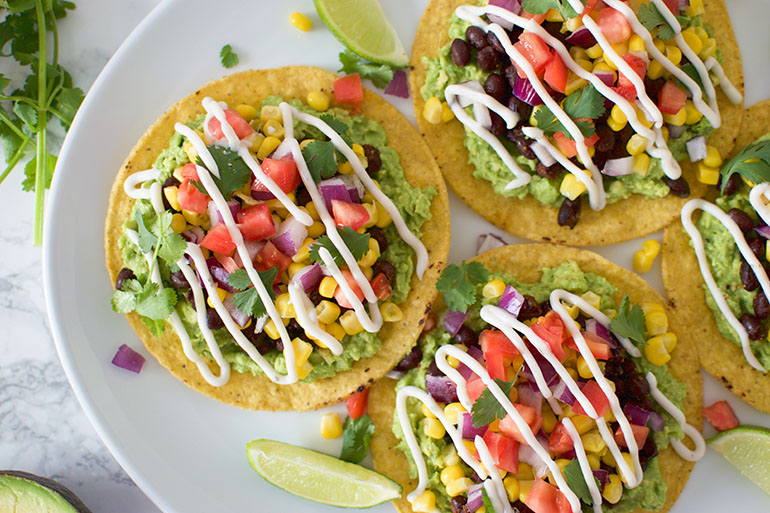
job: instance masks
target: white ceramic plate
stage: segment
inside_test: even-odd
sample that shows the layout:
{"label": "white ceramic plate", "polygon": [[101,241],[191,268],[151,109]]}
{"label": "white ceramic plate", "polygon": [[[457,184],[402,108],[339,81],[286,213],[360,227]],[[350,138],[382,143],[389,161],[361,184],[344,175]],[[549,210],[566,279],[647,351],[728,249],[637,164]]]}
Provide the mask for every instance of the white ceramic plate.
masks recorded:
{"label": "white ceramic plate", "polygon": [[[104,265],[103,229],[109,189],[120,164],[146,128],[169,106],[199,86],[228,72],[219,63],[218,50],[229,42],[242,60],[236,69],[277,67],[290,64],[313,65],[336,71],[340,46],[319,22],[310,1],[169,0],[154,10],[123,44],[94,84],[71,129],[61,155],[47,210],[44,266],[46,294],[53,332],[64,368],[79,399],[94,426],[123,467],[158,506],[169,513],[269,511],[330,511],[334,509],[300,500],[269,485],[251,470],[245,458],[245,442],[263,436],[338,454],[340,441],[324,441],[317,430],[322,412],[277,414],[246,411],[216,402],[188,389],[148,356],[123,317],[109,311],[111,288]],[[768,498],[712,452],[698,466],[673,512],[723,513],[740,500],[742,511],[767,511]],[[770,45],[766,22],[770,17],[770,5],[762,0],[730,0],[729,6],[744,56],[749,104],[770,96],[770,83],[766,50]],[[475,250],[475,235],[495,229],[453,197],[452,262],[471,257]],[[388,0],[381,2],[408,50],[426,0]],[[109,364],[117,346],[126,342],[149,357],[141,375],[130,374]],[[770,417],[759,414],[707,378],[706,401],[729,398],[743,421],[770,425]],[[627,268],[639,240],[598,251]],[[295,10],[313,14],[314,29],[306,34],[289,26],[289,14]],[[409,101],[390,98],[410,120],[414,119]],[[661,286],[657,263],[650,283]],[[393,511],[388,504],[375,511]]]}

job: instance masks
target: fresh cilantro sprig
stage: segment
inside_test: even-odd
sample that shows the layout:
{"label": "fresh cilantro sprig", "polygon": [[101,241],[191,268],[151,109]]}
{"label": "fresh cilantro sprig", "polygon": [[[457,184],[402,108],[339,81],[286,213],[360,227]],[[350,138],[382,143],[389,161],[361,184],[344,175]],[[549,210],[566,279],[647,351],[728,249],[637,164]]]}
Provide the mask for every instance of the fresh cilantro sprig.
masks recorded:
{"label": "fresh cilantro sprig", "polygon": [[[209,152],[216,163],[220,176],[218,178],[212,174],[211,177],[219,190],[228,201],[234,192],[242,188],[250,179],[251,175],[251,171],[238,153],[221,146],[213,145],[208,147]],[[191,181],[191,184],[197,189],[204,194],[208,194],[202,184],[198,181]],[[197,157],[197,165],[202,166],[204,165],[200,157]]]}
{"label": "fresh cilantro sprig", "polygon": [[[478,428],[489,425],[497,419],[502,420],[507,414],[503,406],[492,393],[490,389],[486,388],[478,398],[473,402],[471,413],[474,426]],[[518,379],[519,372],[522,368],[519,368],[515,377],[510,383],[496,378],[495,382],[506,396],[510,396],[511,391]]]}
{"label": "fresh cilantro sprig", "polygon": [[[554,9],[560,13],[564,20],[578,16],[578,14],[567,0],[524,0],[522,4],[522,8],[529,13],[534,14],[545,14],[550,9]],[[581,0],[584,4],[585,4],[585,0]]]}
{"label": "fresh cilantro sprig", "polygon": [[630,301],[627,295],[624,295],[616,316],[611,322],[611,330],[617,334],[630,339],[638,345],[642,346],[646,344],[646,326],[645,315],[640,306],[637,304],[630,308]]}
{"label": "fresh cilantro sprig", "polygon": [[136,279],[123,280],[121,290],[114,290],[111,302],[113,311],[126,314],[135,311],[142,316],[154,321],[164,321],[171,313],[177,301],[177,296],[175,291],[169,288],[159,289],[158,285],[149,281],[143,285]]}
{"label": "fresh cilantro sprig", "polygon": [[138,244],[143,253],[153,252],[153,257],[149,273],[151,276],[155,264],[158,258],[162,259],[167,265],[172,266],[182,257],[187,246],[186,242],[182,236],[171,229],[173,215],[170,209],[157,214],[153,212],[143,215],[138,211],[134,214],[138,227]]}
{"label": "fresh cilantro sprig", "polygon": [[[247,273],[244,269],[239,269],[228,275],[227,282],[234,288],[240,291],[234,294],[233,299],[234,304],[241,312],[254,317],[261,317],[266,315],[266,310],[263,302]],[[271,300],[275,298],[275,293],[273,289],[273,284],[278,272],[278,267],[274,267],[265,271],[258,271],[259,276],[263,284],[267,290]]]}
{"label": "fresh cilantro sprig", "polygon": [[369,447],[369,443],[375,432],[375,425],[369,416],[365,414],[355,419],[348,417],[343,424],[343,440],[340,459],[356,464],[360,463],[366,457]]}
{"label": "fresh cilantro sprig", "polygon": [[371,79],[375,86],[381,89],[386,87],[393,78],[394,70],[391,66],[384,64],[378,64],[369,62],[347,49],[339,54],[339,59],[342,67],[337,71],[348,75],[358,73],[362,79]]}
{"label": "fresh cilantro sprig", "polygon": [[34,244],[39,246],[42,242],[43,218],[45,191],[50,184],[57,157],[51,150],[49,138],[49,121],[55,117],[64,129],[68,129],[84,97],[83,90],[73,87],[71,75],[59,64],[59,44],[57,20],[66,16],[67,11],[75,8],[74,3],[64,0],[0,0],[0,9],[7,9],[4,19],[0,24],[0,57],[13,58],[20,66],[29,66],[29,72],[23,86],[7,93],[11,80],[0,72],[0,101],[10,102],[11,108],[0,104],[0,143],[7,165],[0,175],[0,184],[25,157],[31,154],[32,158],[24,167],[25,177],[22,183],[22,190],[35,192]]}
{"label": "fresh cilantro sprig", "polygon": [[482,488],[482,501],[483,505],[485,508],[485,513],[495,513],[495,510],[490,498],[488,495],[486,488]]}
{"label": "fresh cilantro sprig", "polygon": [[[341,238],[356,260],[360,259],[368,252],[370,235],[366,233],[360,234],[347,225],[339,233]],[[316,239],[315,243],[310,246],[309,257],[311,261],[323,264],[319,251],[321,247],[326,248],[329,252],[337,265],[344,265],[344,260],[338,249],[326,234]]]}
{"label": "fresh cilantro sprig", "polygon": [[[603,96],[591,84],[574,92],[565,98],[563,105],[563,109],[571,119],[576,120],[575,123],[585,138],[591,138],[595,133],[594,123],[584,118],[597,119],[604,114],[605,109]],[[551,110],[542,104],[535,113],[535,119],[538,127],[547,135],[552,135],[559,131],[572,141],[572,136],[566,128]]]}
{"label": "fresh cilantro sprig", "polygon": [[733,174],[737,173],[751,183],[755,184],[770,181],[770,140],[763,140],[749,145],[744,148],[733,157],[721,168],[722,182],[722,192],[726,186],[729,179]]}
{"label": "fresh cilantro sprig", "polygon": [[239,59],[238,55],[234,52],[230,44],[226,44],[221,48],[220,52],[220,56],[221,64],[226,68],[231,68],[235,66],[239,63]]}
{"label": "fresh cilantro sprig", "polygon": [[320,141],[316,140],[310,142],[303,147],[302,154],[306,162],[311,175],[317,184],[323,179],[330,178],[336,174],[337,170],[337,161],[335,157],[335,147],[333,143],[329,141]]}
{"label": "fresh cilantro sprig", "polygon": [[[664,40],[673,38],[675,35],[673,28],[668,23],[665,18],[660,12],[655,4],[651,3],[642,3],[638,12],[638,19],[647,30],[651,32],[656,28],[658,29],[657,36]],[[680,16],[674,13],[676,17],[683,29],[690,25],[690,18],[685,16]]]}
{"label": "fresh cilantro sprig", "polygon": [[453,264],[448,265],[442,273],[437,283],[437,288],[443,295],[444,300],[449,309],[455,311],[464,311],[475,302],[475,284],[481,283],[487,281],[489,273],[487,269],[479,262],[463,262],[460,266]]}
{"label": "fresh cilantro sprig", "polygon": [[[570,463],[565,466],[563,470],[563,474],[568,486],[578,497],[582,502],[589,506],[593,505],[593,500],[591,496],[589,488],[585,481],[578,459],[573,459]],[[601,485],[598,479],[594,476],[592,476],[599,490],[601,490]]]}

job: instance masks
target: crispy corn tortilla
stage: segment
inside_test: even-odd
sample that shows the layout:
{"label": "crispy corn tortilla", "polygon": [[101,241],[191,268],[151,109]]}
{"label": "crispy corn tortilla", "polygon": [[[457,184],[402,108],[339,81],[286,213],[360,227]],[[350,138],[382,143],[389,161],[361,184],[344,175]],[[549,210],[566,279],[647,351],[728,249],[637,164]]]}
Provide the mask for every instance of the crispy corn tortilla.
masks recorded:
{"label": "crispy corn tortilla", "polygon": [[[435,283],[445,263],[449,247],[449,213],[446,189],[439,170],[427,146],[410,123],[394,108],[374,93],[365,90],[361,114],[377,121],[389,136],[389,145],[397,151],[408,182],[413,186],[423,188],[431,186],[438,192],[431,206],[431,218],[423,227],[422,241],[429,253],[429,266],[422,279],[412,276],[411,291],[406,301],[400,305],[405,317],[396,323],[386,323],[380,333],[382,348],[375,356],[355,362],[352,369],[313,383],[298,383],[286,386],[276,385],[265,377],[233,372],[229,382],[221,387],[213,387],[202,378],[196,366],[185,357],[179,338],[169,324],[161,338],[154,338],[135,312],[128,316],[129,322],[152,355],[176,377],[189,386],[220,401],[245,408],[265,410],[309,410],[335,403],[381,377],[395,365],[413,345],[435,293]],[[257,104],[268,95],[279,94],[287,98],[305,98],[309,91],[321,90],[331,95],[335,75],[317,68],[296,66],[265,70],[251,70],[231,75],[209,83],[175,104],[154,123],[142,137],[126,159],[112,187],[105,228],[106,263],[112,283],[123,266],[122,252],[118,245],[126,219],[135,202],[123,192],[123,182],[131,174],[151,167],[174,133],[174,123],[194,118],[203,111],[201,100],[207,96],[232,105]],[[212,363],[212,371],[218,372],[216,364]]]}
{"label": "crispy corn tortilla", "polygon": [[[770,373],[761,373],[748,364],[740,347],[731,341],[724,338],[718,328],[712,311],[706,304],[702,278],[695,253],[690,244],[690,238],[679,221],[666,228],[662,253],[662,275],[670,305],[677,313],[687,329],[698,341],[697,348],[701,363],[705,370],[718,379],[736,395],[763,412],[770,413]],[[743,128],[737,139],[736,150],[741,149],[770,130],[770,101],[765,101],[745,111]]]}
{"label": "crispy corn tortilla", "polygon": [[[490,222],[515,235],[533,240],[574,245],[607,245],[642,236],[664,227],[674,221],[686,199],[670,196],[653,200],[637,194],[610,205],[600,211],[591,210],[584,199],[580,219],[574,229],[559,226],[557,222],[558,209],[546,207],[530,195],[522,199],[507,198],[496,194],[489,181],[472,177],[473,166],[468,162],[468,152],[463,143],[465,133],[463,125],[457,120],[434,125],[426,121],[421,115],[425,101],[419,92],[426,79],[426,69],[421,60],[425,57],[435,57],[441,48],[450,42],[448,34],[449,19],[458,5],[473,3],[472,0],[431,0],[419,24],[413,47],[409,80],[419,130],[427,141],[449,186],[464,202]],[[723,0],[704,0],[706,12],[703,19],[713,27],[718,44],[722,49],[724,71],[734,85],[743,93],[743,74],[740,53]],[[742,116],[742,103],[734,106],[717,87],[722,126],[709,137],[709,143],[726,155],[731,151],[740,128]],[[701,197],[708,188],[695,178],[696,166],[686,161],[681,163],[684,176],[690,185],[692,197]]]}
{"label": "crispy corn tortilla", "polygon": [[[639,276],[619,266],[590,251],[542,244],[524,244],[507,246],[484,253],[473,259],[482,263],[490,270],[499,270],[512,275],[521,281],[532,282],[539,280],[542,267],[552,267],[569,260],[575,261],[583,271],[595,273],[604,277],[618,289],[614,298],[618,303],[624,294],[628,295],[632,303],[653,302],[664,304],[663,298]],[[375,469],[399,482],[404,488],[404,496],[394,504],[401,513],[413,513],[405,496],[417,486],[417,480],[408,478],[406,457],[396,446],[399,442],[391,431],[395,403],[395,381],[387,378],[374,384],[370,390],[368,412],[377,427],[371,443]],[[690,334],[679,322],[675,312],[666,306],[670,329],[678,336],[678,343],[668,367],[674,377],[688,387],[684,405],[684,412],[690,424],[697,427],[701,426],[702,418],[700,410],[702,403],[701,380],[698,361]],[[668,486],[665,506],[657,513],[664,513],[669,510],[681,492],[695,463],[681,459],[669,445],[659,456],[661,474]],[[444,304],[437,299],[435,308],[442,309]]]}

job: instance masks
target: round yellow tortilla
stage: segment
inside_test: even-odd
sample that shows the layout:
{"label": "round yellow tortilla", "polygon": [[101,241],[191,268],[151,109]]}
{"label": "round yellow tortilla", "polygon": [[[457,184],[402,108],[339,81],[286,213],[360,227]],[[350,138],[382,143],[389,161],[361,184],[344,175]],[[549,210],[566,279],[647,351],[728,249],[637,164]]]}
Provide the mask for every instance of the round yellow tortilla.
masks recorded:
{"label": "round yellow tortilla", "polygon": [[[674,221],[687,198],[679,198],[671,195],[657,199],[650,199],[636,194],[610,205],[600,211],[591,210],[584,198],[580,219],[574,229],[559,226],[557,222],[558,209],[546,207],[530,195],[522,199],[506,198],[495,193],[490,182],[472,177],[473,167],[468,160],[468,152],[463,143],[465,133],[463,125],[457,119],[436,125],[427,122],[422,116],[424,102],[420,90],[426,79],[426,68],[421,59],[426,57],[433,58],[450,42],[448,34],[449,19],[459,5],[473,3],[468,0],[431,0],[419,24],[413,47],[409,80],[419,130],[428,142],[448,184],[465,203],[490,222],[515,235],[532,240],[583,246],[612,244],[642,236],[662,228]],[[743,74],[740,53],[723,0],[704,0],[706,12],[703,20],[712,26],[718,46],[722,48],[723,66],[726,75],[739,90],[743,92]],[[722,126],[708,140],[725,155],[731,151],[741,125],[742,103],[734,106],[717,87]],[[696,179],[696,166],[685,160],[682,164],[683,175],[689,183],[692,197],[701,197],[708,188]]]}
{"label": "round yellow tortilla", "polygon": [[[736,395],[761,411],[770,413],[770,373],[761,373],[749,365],[745,359],[741,347],[723,337],[717,326],[713,313],[706,304],[704,284],[695,253],[690,245],[690,238],[684,230],[680,221],[666,228],[662,253],[662,270],[664,285],[671,305],[677,312],[685,327],[698,341],[697,348],[702,366],[709,373],[718,379]],[[770,131],[770,101],[765,101],[746,110],[742,132],[738,135],[737,151]]]}
{"label": "round yellow tortilla", "polygon": [[[435,284],[448,256],[450,225],[447,192],[439,170],[428,148],[411,124],[394,108],[374,93],[365,90],[361,113],[379,123],[388,135],[389,145],[397,151],[408,182],[415,187],[432,187],[438,192],[431,205],[431,218],[423,227],[422,241],[429,253],[429,266],[422,280],[412,277],[410,294],[405,302],[400,305],[404,315],[401,321],[385,324],[380,333],[382,348],[376,355],[356,362],[351,369],[326,379],[284,386],[273,383],[263,376],[233,372],[229,382],[221,387],[213,387],[202,378],[196,366],[184,356],[179,338],[169,324],[161,338],[153,337],[135,312],[128,316],[129,322],[152,355],[176,377],[192,388],[223,402],[249,409],[272,410],[309,410],[336,403],[382,376],[396,365],[414,344],[435,293]],[[123,266],[122,252],[118,245],[124,223],[135,202],[123,192],[123,183],[129,174],[149,168],[174,134],[174,122],[192,119],[204,112],[200,101],[207,96],[232,105],[245,104],[258,105],[265,96],[279,94],[287,98],[305,98],[310,91],[321,90],[331,96],[335,75],[317,68],[296,66],[265,70],[251,70],[231,75],[209,83],[175,104],[152,125],[135,146],[119,171],[111,192],[105,227],[106,263],[112,283]],[[212,363],[212,370],[218,374],[216,366]]]}
{"label": "round yellow tortilla", "polygon": [[[542,268],[556,266],[565,261],[575,261],[584,272],[591,272],[602,276],[619,289],[614,299],[619,302],[624,294],[628,295],[632,303],[654,302],[665,305],[663,298],[639,276],[619,266],[590,251],[542,244],[524,244],[507,246],[484,253],[473,259],[482,263],[490,270],[500,270],[526,282],[539,281]],[[384,379],[374,384],[370,390],[368,412],[377,427],[371,443],[375,469],[400,483],[404,489],[404,496],[395,502],[396,508],[402,513],[413,513],[405,496],[417,486],[417,480],[408,478],[406,457],[396,446],[399,442],[392,433],[393,414],[395,407],[395,380]],[[702,425],[701,407],[702,403],[701,378],[698,371],[699,365],[690,332],[679,323],[676,312],[666,306],[670,330],[678,336],[678,344],[667,367],[673,376],[687,386],[687,395],[684,402],[684,411],[689,424],[698,427]],[[658,513],[664,513],[669,510],[683,489],[694,464],[679,457],[670,446],[660,453],[659,467],[667,486],[666,504]],[[437,298],[436,306],[439,310],[442,305]]]}

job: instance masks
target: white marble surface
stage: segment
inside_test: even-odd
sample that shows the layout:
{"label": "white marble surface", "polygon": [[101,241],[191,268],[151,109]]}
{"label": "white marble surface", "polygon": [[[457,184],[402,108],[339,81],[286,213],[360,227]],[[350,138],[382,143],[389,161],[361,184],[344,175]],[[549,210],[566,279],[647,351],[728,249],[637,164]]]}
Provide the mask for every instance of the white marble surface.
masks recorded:
{"label": "white marble surface", "polygon": [[[134,484],[105,447],[86,418],[69,385],[59,362],[48,326],[41,275],[41,250],[32,244],[34,195],[21,191],[22,170],[20,165],[0,187],[0,283],[0,440],[0,468],[24,470],[52,478],[68,486],[96,513],[118,512],[155,513],[159,511]],[[77,9],[60,22],[61,63],[71,72],[76,84],[86,91],[118,46],[159,0],[76,0]],[[3,58],[0,62],[0,72],[18,77],[18,71]],[[0,163],[5,162],[0,151]]]}

